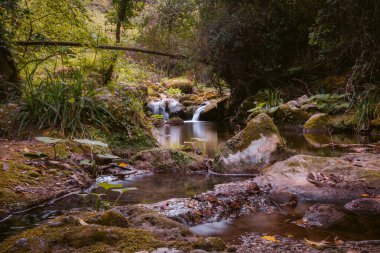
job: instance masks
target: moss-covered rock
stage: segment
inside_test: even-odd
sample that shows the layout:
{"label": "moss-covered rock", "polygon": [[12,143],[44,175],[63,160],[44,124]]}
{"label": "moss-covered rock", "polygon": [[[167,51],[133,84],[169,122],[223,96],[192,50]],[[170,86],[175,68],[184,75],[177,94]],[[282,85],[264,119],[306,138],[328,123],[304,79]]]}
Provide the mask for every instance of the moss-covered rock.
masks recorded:
{"label": "moss-covered rock", "polygon": [[314,114],[304,125],[304,132],[307,133],[316,133],[329,132],[330,130],[330,119],[328,115],[324,113],[320,113],[318,114]]}
{"label": "moss-covered rock", "polygon": [[164,85],[168,88],[180,89],[182,93],[186,94],[190,94],[194,92],[194,85],[190,80],[183,78],[176,78],[172,79],[166,79],[162,81],[163,85]]}
{"label": "moss-covered rock", "polygon": [[277,108],[270,111],[269,114],[274,120],[276,124],[287,124],[302,125],[310,118],[310,114],[303,110],[294,106],[287,104],[283,104]]}
{"label": "moss-covered rock", "polygon": [[150,232],[141,229],[116,227],[110,226],[102,226],[89,224],[78,218],[80,222],[67,222],[63,221],[68,218],[64,216],[56,219],[49,224],[40,226],[23,232],[15,236],[9,238],[0,244],[0,252],[50,252],[50,249],[54,247],[54,251],[77,252],[113,252],[117,251],[122,252],[134,252],[144,250],[152,250],[158,247],[167,245],[158,239]]}
{"label": "moss-covered rock", "polygon": [[220,252],[226,249],[226,244],[222,239],[214,237],[209,237],[207,238],[202,238],[197,241],[194,245],[195,248],[204,250],[209,252],[213,252],[215,251]]}
{"label": "moss-covered rock", "polygon": [[351,132],[355,131],[356,125],[356,117],[355,112],[351,111],[349,111],[342,114],[336,115],[332,117],[330,117],[330,126],[332,131],[335,132]]}
{"label": "moss-covered rock", "polygon": [[185,173],[191,171],[200,171],[207,170],[206,160],[207,159],[201,156],[177,150],[171,149],[165,149],[157,148],[140,152],[131,158],[131,162],[136,168],[141,169],[149,170],[160,173]]}
{"label": "moss-covered rock", "polygon": [[272,119],[267,114],[260,114],[249,122],[245,128],[223,145],[214,160],[213,170],[218,172],[229,173],[255,173],[275,161],[287,158],[288,154],[285,147],[285,143]]}

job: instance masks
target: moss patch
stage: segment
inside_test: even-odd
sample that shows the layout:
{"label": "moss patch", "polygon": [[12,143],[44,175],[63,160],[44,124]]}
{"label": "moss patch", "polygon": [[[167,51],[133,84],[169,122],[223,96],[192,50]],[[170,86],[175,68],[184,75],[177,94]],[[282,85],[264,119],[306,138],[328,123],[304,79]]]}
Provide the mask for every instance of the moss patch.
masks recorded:
{"label": "moss patch", "polygon": [[[159,240],[150,232],[140,229],[113,227],[108,227],[93,225],[82,225],[74,223],[63,223],[62,220],[66,217],[60,217],[54,220],[56,224],[62,224],[57,226],[45,225],[25,231],[17,235],[7,239],[0,245],[0,252],[42,252],[40,246],[38,251],[31,245],[27,243],[37,239],[45,245],[45,250],[49,247],[54,245],[54,249],[61,250],[65,249],[71,252],[109,252],[113,251],[128,252],[134,252],[144,250],[152,250],[158,247],[165,246],[165,243]],[[20,241],[27,242],[21,245]]]}
{"label": "moss patch", "polygon": [[319,113],[321,114],[316,114],[311,117],[304,125],[304,132],[308,133],[315,132],[329,132],[330,124],[329,117],[328,115],[324,113]]}

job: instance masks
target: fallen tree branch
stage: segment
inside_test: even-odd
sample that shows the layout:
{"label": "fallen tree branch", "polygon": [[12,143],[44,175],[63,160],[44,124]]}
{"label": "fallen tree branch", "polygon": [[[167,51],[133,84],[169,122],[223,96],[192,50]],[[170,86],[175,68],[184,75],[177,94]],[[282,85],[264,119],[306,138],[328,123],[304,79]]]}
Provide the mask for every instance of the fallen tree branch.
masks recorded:
{"label": "fallen tree branch", "polygon": [[52,46],[57,46],[80,47],[85,47],[99,49],[109,50],[128,51],[147,54],[163,56],[168,57],[175,59],[186,59],[188,58],[182,55],[172,54],[169,53],[156,51],[137,48],[121,46],[101,45],[94,45],[87,43],[70,42],[54,41],[15,41],[17,42],[13,42],[13,44],[21,46],[45,46],[43,47]]}

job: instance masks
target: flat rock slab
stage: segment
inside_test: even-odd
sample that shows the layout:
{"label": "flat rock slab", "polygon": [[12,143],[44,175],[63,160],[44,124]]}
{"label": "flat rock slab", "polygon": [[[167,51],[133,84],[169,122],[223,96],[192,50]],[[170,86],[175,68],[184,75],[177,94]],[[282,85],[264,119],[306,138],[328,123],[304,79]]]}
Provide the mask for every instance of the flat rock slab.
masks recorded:
{"label": "flat rock slab", "polygon": [[284,161],[275,163],[274,165],[270,166],[263,170],[261,175],[253,180],[260,186],[270,184],[274,191],[288,192],[295,195],[298,199],[305,200],[320,201],[345,202],[350,201],[359,197],[363,194],[376,194],[380,191],[379,187],[380,183],[380,156],[375,154],[363,153],[358,154],[350,154],[340,158],[332,157],[318,157],[303,155],[294,156]]}

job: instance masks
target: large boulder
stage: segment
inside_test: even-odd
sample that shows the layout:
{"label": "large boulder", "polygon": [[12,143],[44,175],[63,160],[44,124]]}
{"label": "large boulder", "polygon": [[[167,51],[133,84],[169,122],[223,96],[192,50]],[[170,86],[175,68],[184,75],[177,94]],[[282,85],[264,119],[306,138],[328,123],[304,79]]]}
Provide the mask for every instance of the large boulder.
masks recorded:
{"label": "large boulder", "polygon": [[213,101],[208,105],[206,107],[201,113],[199,119],[202,121],[218,121],[223,120],[228,110],[228,97],[225,97],[218,100],[214,101]]}
{"label": "large boulder", "polygon": [[131,162],[136,169],[149,170],[158,173],[184,173],[194,171],[203,171],[207,170],[207,159],[201,156],[177,150],[171,149],[166,149],[156,148],[137,153],[133,158],[132,156]]}
{"label": "large boulder", "polygon": [[303,110],[295,106],[290,103],[291,104],[284,104],[275,109],[274,109],[269,112],[269,116],[271,116],[274,120],[276,124],[293,125],[302,125],[310,118],[310,114]]}
{"label": "large boulder", "polygon": [[379,192],[380,178],[380,156],[375,154],[364,153],[358,154],[350,154],[340,158],[334,157],[319,157],[303,155],[294,156],[282,162],[278,162],[262,171],[262,175],[255,178],[254,181],[261,185],[265,185],[270,184],[272,187],[272,191],[284,191],[295,195],[299,200],[324,201],[330,201],[346,203],[369,191]]}
{"label": "large boulder", "polygon": [[314,114],[304,125],[304,132],[307,133],[328,133],[330,130],[329,116],[325,113],[317,113],[319,114]]}
{"label": "large boulder", "polygon": [[164,79],[162,82],[164,86],[168,88],[172,88],[181,90],[182,93],[187,94],[192,94],[194,91],[194,87],[193,83],[189,80],[184,78],[175,78],[173,79]]}
{"label": "large boulder", "polygon": [[286,159],[288,155],[283,138],[281,137],[277,128],[270,117],[265,114],[260,114],[250,121],[248,123],[246,127],[222,146],[214,161],[213,170],[217,172],[229,174],[234,173],[256,173],[265,167],[278,160]]}

